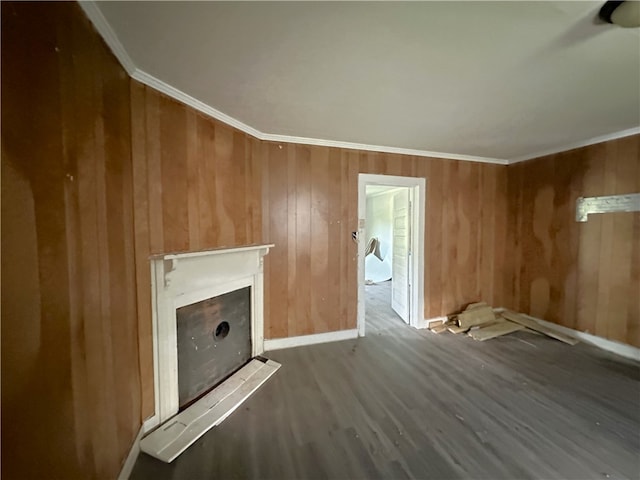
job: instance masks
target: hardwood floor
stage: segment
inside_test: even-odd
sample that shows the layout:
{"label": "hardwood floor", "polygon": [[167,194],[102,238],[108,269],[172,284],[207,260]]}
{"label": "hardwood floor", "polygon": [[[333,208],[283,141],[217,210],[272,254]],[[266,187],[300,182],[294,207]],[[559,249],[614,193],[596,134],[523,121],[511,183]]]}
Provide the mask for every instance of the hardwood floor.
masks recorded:
{"label": "hardwood floor", "polygon": [[[552,478],[573,479],[638,478],[640,471],[640,365],[583,344],[572,347],[540,335],[521,332],[479,343],[464,335],[437,335],[405,326],[396,316],[393,328],[385,328],[372,317],[380,309],[369,309],[368,336],[355,340],[270,352],[266,356],[283,364],[281,370],[222,424],[209,432],[170,465],[141,454],[133,470],[132,479],[271,478],[275,479],[304,478],[476,478],[497,479]],[[368,293],[383,293],[369,288]]]}
{"label": "hardwood floor", "polygon": [[405,326],[405,323],[391,307],[391,281],[379,283],[365,286],[365,304],[366,302],[365,310],[366,314],[365,321],[365,335],[382,332],[390,329],[394,329]]}

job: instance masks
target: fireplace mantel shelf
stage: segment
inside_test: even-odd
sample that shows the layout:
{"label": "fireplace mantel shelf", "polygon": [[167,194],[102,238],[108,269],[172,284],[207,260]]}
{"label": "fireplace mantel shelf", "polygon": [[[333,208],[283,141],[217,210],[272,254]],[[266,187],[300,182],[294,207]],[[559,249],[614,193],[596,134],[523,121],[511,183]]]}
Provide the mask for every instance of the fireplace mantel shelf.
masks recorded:
{"label": "fireplace mantel shelf", "polygon": [[212,249],[186,252],[172,252],[152,255],[148,258],[152,260],[164,259],[169,260],[173,259],[188,258],[203,256],[225,254],[242,252],[265,249],[267,254],[269,249],[275,246],[274,244],[254,244],[238,247],[224,247]]}

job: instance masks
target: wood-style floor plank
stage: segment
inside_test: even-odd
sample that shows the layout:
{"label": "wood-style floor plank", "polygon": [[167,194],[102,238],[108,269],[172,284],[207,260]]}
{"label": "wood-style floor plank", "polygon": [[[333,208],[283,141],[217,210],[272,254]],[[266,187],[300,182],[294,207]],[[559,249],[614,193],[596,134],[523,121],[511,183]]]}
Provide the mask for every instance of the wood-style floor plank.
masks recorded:
{"label": "wood-style floor plank", "polygon": [[384,303],[390,284],[367,286],[367,336],[361,339],[269,352],[265,355],[282,364],[280,371],[222,424],[210,431],[172,464],[165,464],[143,454],[138,459],[131,478],[177,479],[192,478],[479,478],[505,479],[522,478],[637,478],[640,467],[640,365],[581,343],[572,347],[546,337],[522,331],[480,343],[462,335],[436,334],[407,327]]}

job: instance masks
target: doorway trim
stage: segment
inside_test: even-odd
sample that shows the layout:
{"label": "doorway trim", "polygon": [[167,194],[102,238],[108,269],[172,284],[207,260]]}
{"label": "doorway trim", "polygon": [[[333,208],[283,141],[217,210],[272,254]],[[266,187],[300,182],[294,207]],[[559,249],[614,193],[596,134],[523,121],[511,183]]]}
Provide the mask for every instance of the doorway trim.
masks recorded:
{"label": "doorway trim", "polygon": [[410,316],[409,325],[415,328],[424,328],[424,261],[425,229],[426,195],[426,179],[421,177],[410,177],[359,173],[358,178],[358,240],[357,273],[358,290],[357,301],[357,324],[358,336],[365,336],[365,250],[366,246],[365,231],[366,207],[366,186],[373,185],[395,187],[408,187],[413,208],[412,212],[410,276],[411,283]]}

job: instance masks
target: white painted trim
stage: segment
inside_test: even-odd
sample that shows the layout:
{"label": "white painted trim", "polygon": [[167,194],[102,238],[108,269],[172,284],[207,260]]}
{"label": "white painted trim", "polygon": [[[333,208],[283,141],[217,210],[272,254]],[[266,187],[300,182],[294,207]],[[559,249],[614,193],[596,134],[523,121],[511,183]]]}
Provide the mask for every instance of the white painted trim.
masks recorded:
{"label": "white painted trim", "polygon": [[202,256],[225,255],[232,253],[247,252],[255,250],[266,250],[264,255],[268,254],[270,248],[274,247],[274,244],[269,244],[261,245],[255,244],[257,245],[251,245],[239,247],[235,247],[225,248],[227,247],[205,250],[162,254],[149,256],[152,259],[161,258],[166,260],[175,259],[182,259]]}
{"label": "white painted trim", "polygon": [[124,463],[118,476],[118,480],[128,480],[131,474],[136,461],[141,450],[140,447],[140,442],[145,435],[156,427],[159,423],[159,417],[155,415],[145,420],[140,428],[138,433],[132,445],[128,455]]}
{"label": "white painted trim", "polygon": [[[640,362],[640,349],[630,345],[611,340],[585,332],[577,330],[521,313],[525,317],[537,322],[544,326],[552,329],[564,334],[578,339],[587,344],[592,345],[615,354]],[[493,309],[497,313],[507,310],[503,307]]]}
{"label": "white painted trim", "polygon": [[140,442],[145,433],[143,425],[141,427],[132,445],[128,455],[118,475],[118,480],[128,480],[130,476],[135,465],[137,459],[140,452]]}
{"label": "white painted trim", "polygon": [[78,0],[80,6],[112,52],[131,77],[137,69],[134,63],[108,22],[97,5],[95,1],[88,1]]}
{"label": "white painted trim", "polygon": [[349,330],[343,330],[317,334],[275,339],[264,339],[264,351],[270,351],[324,343],[326,343],[354,339],[358,337],[358,333],[357,329],[353,329]]}
{"label": "white painted trim", "polygon": [[363,237],[366,229],[365,223],[366,213],[366,185],[383,185],[397,187],[409,187],[413,193],[410,197],[413,203],[412,238],[413,251],[411,269],[411,279],[413,287],[413,295],[411,301],[409,325],[419,329],[424,321],[424,238],[426,211],[426,179],[421,177],[408,177],[359,173],[358,178],[358,239],[364,241],[358,241],[357,272],[358,291],[357,312],[357,328],[359,336],[365,336],[365,278],[364,265],[366,241]]}
{"label": "white painted trim", "polygon": [[140,428],[138,433],[132,445],[128,455],[124,463],[118,476],[118,480],[128,480],[132,472],[133,468],[141,450],[140,446],[140,442],[144,436],[159,425],[159,415],[154,415],[145,420]]}
{"label": "white painted trim", "polygon": [[575,149],[584,147],[608,141],[622,138],[638,134],[640,134],[640,127],[635,127],[633,128],[624,130],[600,136],[595,137],[582,141],[564,145],[515,158],[507,162],[508,165],[514,164],[553,154],[561,153]]}
{"label": "white painted trim", "polygon": [[632,346],[587,333],[576,330],[527,315],[523,316],[536,321],[540,324],[564,334],[575,337],[583,342],[624,357],[635,360],[640,362],[640,349]]}
{"label": "white painted trim", "polygon": [[149,432],[155,428],[159,425],[159,417],[156,413],[154,415],[148,418],[143,422],[142,427],[143,433],[145,434]]}
{"label": "white painted trim", "polygon": [[157,292],[159,287],[163,281],[160,271],[156,267],[154,262],[150,262],[149,266],[151,271],[152,310],[152,335],[154,378],[154,414],[152,418],[156,419],[156,423],[154,427],[160,424],[160,375],[159,343],[158,338],[158,308],[160,308]]}
{"label": "white painted trim", "polygon": [[260,138],[267,141],[331,147],[356,150],[407,155],[437,158],[506,165],[507,165],[509,160],[486,157],[432,151],[397,147],[363,144],[350,142],[311,138],[264,133],[262,133]]}

